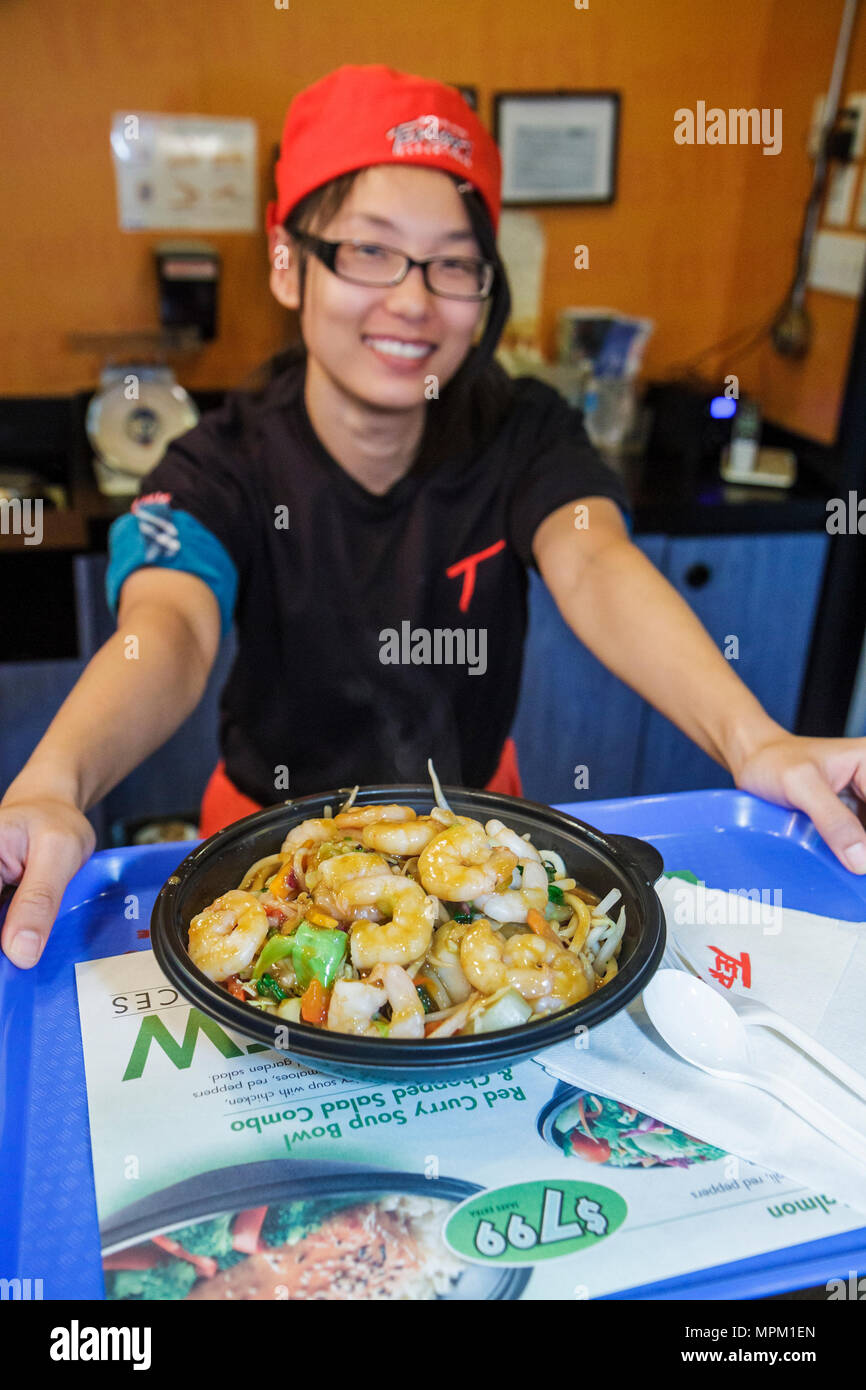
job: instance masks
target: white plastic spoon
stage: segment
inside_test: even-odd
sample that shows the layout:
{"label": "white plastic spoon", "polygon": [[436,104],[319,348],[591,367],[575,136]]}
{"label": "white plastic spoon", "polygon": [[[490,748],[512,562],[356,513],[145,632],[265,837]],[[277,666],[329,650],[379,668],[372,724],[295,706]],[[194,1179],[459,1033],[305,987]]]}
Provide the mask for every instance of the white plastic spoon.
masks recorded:
{"label": "white plastic spoon", "polygon": [[[794,1043],[804,1052],[833,1074],[862,1099],[866,1100],[866,1077],[842,1060],[800,1027],[759,1000],[732,994],[727,997],[731,1006],[745,1024],[770,1028]],[[665,958],[673,968],[680,961],[696,975],[700,974],[697,966],[679,942],[673,943],[669,940]]]}
{"label": "white plastic spoon", "polygon": [[678,970],[663,969],[657,972],[643,992],[644,1007],[654,1026],[673,1051],[695,1066],[719,1078],[755,1086],[773,1096],[801,1116],[805,1121],[860,1161],[866,1164],[866,1136],[858,1132],[784,1077],[755,1067],[751,1060],[745,1026],[729,1003],[701,980]]}

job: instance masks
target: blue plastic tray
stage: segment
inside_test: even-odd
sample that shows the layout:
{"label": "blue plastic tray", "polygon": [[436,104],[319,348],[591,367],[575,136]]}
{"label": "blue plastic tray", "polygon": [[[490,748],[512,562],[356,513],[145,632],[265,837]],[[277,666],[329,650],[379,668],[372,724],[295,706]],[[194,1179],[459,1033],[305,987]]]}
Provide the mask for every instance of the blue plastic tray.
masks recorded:
{"label": "blue plastic tray", "polygon": [[[0,1277],[43,1278],[45,1296],[54,1299],[100,1299],[103,1291],[74,963],[149,947],[147,928],[156,891],[191,848],[189,844],[105,851],[95,855],[70,884],[44,957],[35,971],[20,971],[0,957],[0,1191],[4,1200],[0,1238]],[[565,805],[561,808],[606,831],[638,835],[656,844],[670,869],[688,868],[713,887],[771,886],[782,890],[785,905],[852,921],[866,920],[866,883],[842,869],[805,818],[733,790]],[[627,1298],[753,1298],[818,1284],[866,1269],[866,1228],[632,1290]],[[124,898],[133,893],[140,899],[138,920],[124,918]]]}

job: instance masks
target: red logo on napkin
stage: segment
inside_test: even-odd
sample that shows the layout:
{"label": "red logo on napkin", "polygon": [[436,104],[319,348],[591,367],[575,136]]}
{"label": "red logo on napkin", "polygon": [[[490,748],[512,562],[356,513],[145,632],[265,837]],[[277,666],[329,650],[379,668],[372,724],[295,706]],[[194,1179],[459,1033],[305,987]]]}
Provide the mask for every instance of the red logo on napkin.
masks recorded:
{"label": "red logo on napkin", "polygon": [[730,989],[737,978],[738,972],[742,971],[742,983],[745,988],[751,988],[751,969],[749,953],[743,951],[740,957],[732,957],[711,944],[708,949],[715,953],[715,968],[709,971],[710,975],[717,979],[726,989]]}

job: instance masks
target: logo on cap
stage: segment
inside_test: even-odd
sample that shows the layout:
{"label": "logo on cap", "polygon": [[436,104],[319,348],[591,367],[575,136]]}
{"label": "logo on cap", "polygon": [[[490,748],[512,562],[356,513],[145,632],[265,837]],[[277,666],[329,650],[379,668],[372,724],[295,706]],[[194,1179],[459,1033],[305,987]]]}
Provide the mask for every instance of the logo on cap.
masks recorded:
{"label": "logo on cap", "polygon": [[465,129],[433,114],[428,114],[400,124],[387,131],[387,138],[393,142],[393,155],[400,156],[421,153],[448,154],[467,167],[472,167],[472,142]]}

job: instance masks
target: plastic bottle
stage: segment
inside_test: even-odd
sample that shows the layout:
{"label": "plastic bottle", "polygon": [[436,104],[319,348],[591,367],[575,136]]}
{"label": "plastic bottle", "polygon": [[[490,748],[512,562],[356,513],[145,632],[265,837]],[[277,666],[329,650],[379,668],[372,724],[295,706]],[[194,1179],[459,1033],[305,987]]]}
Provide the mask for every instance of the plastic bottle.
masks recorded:
{"label": "plastic bottle", "polygon": [[750,397],[743,397],[740,401],[733,421],[728,463],[729,470],[738,473],[749,473],[754,470],[757,459],[761,429],[761,412],[758,403]]}

